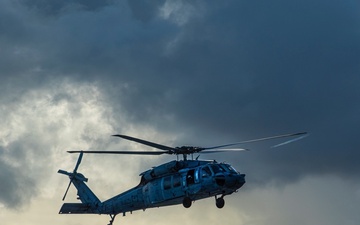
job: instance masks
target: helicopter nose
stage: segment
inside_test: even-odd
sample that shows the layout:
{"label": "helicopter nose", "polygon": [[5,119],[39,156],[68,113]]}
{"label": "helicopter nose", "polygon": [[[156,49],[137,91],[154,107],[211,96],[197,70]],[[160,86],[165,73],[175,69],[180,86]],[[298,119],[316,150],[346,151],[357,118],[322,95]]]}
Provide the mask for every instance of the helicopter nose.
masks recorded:
{"label": "helicopter nose", "polygon": [[245,174],[237,174],[237,175],[230,177],[229,182],[226,184],[230,185],[228,187],[239,189],[241,187],[245,184]]}
{"label": "helicopter nose", "polygon": [[236,184],[238,189],[239,188],[241,187],[246,183],[245,178],[245,174],[239,174],[237,180],[236,179],[236,183],[235,186]]}
{"label": "helicopter nose", "polygon": [[216,183],[220,186],[225,186],[229,188],[235,188],[237,189],[241,187],[245,184],[245,174],[239,174],[233,175],[235,174],[228,175],[226,176],[222,174],[220,174],[215,177],[215,179]]}

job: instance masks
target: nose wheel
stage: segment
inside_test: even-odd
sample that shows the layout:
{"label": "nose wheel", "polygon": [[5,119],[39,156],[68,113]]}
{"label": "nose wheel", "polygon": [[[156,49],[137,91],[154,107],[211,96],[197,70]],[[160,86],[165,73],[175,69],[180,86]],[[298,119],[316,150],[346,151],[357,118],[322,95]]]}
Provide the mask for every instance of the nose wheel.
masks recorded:
{"label": "nose wheel", "polygon": [[216,203],[217,208],[221,209],[222,208],[224,207],[225,203],[223,196],[219,198],[218,199],[215,195]]}

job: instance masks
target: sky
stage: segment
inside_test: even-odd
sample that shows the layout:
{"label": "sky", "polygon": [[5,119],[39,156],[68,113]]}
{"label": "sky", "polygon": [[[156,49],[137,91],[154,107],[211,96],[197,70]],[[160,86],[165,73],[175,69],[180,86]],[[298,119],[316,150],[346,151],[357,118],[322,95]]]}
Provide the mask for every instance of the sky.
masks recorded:
{"label": "sky", "polygon": [[[269,147],[278,142],[253,143],[242,146],[252,151],[228,154],[200,155],[200,159],[214,159],[232,164],[239,171],[246,174],[247,183],[236,193],[225,197],[226,206],[220,210],[216,208],[214,198],[195,202],[189,210],[180,205],[134,212],[126,217],[118,216],[114,224],[170,224],[181,224],[278,225],[294,224],[309,225],[356,225],[360,219],[360,140],[358,136],[360,125],[360,2],[353,0],[272,0],[186,1],[164,0],[106,0],[102,1],[88,0],[5,0],[0,2],[0,218],[1,225],[28,224],[80,225],[107,224],[108,216],[90,215],[58,215],[69,179],[57,173],[58,168],[70,171],[75,167],[77,155],[68,154],[66,150],[152,150],[151,148],[110,136],[114,134],[124,134],[171,146],[189,145],[206,147],[281,134],[306,131],[311,133],[306,139],[273,149]],[[138,184],[140,173],[152,167],[177,158],[172,156],[105,156],[85,155],[79,169],[89,180],[88,184],[101,200],[105,200]],[[76,189],[71,187],[65,202],[76,202]]]}

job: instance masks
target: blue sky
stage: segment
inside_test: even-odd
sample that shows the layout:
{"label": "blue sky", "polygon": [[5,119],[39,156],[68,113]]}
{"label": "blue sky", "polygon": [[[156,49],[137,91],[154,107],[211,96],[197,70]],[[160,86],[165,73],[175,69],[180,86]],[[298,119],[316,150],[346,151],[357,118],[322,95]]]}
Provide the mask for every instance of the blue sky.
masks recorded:
{"label": "blue sky", "polygon": [[[311,224],[356,224],[360,219],[357,210],[360,206],[359,158],[360,68],[360,3],[351,0],[273,1],[172,1],[168,0],[146,1],[22,0],[0,2],[0,116],[0,219],[4,225],[20,224],[107,224],[107,216],[66,216],[57,214],[62,203],[61,199],[68,180],[55,172],[59,169],[72,170],[77,156],[66,154],[69,149],[131,150],[145,147],[110,136],[117,133],[125,134],[171,146],[191,145],[210,146],[285,133],[307,131],[312,134],[304,140],[270,150],[272,142],[244,145],[253,151],[232,155],[222,154],[200,157],[228,162],[247,175],[247,183],[238,193],[227,197],[225,209],[218,211],[212,199],[196,202],[189,211],[180,206],[136,212],[123,218],[118,218],[117,223],[146,224],[151,220],[158,224],[200,224],[217,224],[225,219],[228,224],[260,225]],[[138,184],[138,174],[151,167],[173,159],[173,157],[105,156],[85,156],[80,169],[89,179],[89,187],[103,200]],[[67,198],[68,202],[76,201],[76,192],[72,187]]]}

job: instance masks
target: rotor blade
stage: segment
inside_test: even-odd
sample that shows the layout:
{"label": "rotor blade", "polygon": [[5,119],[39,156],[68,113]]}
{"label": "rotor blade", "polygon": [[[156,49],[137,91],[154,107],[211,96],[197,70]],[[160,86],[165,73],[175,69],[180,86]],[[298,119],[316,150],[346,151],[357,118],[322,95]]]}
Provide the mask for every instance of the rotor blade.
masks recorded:
{"label": "rotor blade", "polygon": [[308,136],[308,134],[302,136],[286,141],[281,143],[273,146],[270,148],[274,148],[284,145],[297,141],[304,138]]}
{"label": "rotor blade", "polygon": [[78,159],[75,167],[73,173],[76,173],[79,166],[82,160],[83,154],[82,150],[81,152],[80,150],[79,158]]}
{"label": "rotor blade", "polygon": [[283,138],[288,137],[294,136],[305,135],[308,133],[306,132],[302,132],[298,133],[288,134],[274,136],[262,138],[250,140],[244,141],[228,144],[218,146],[208,147],[203,149],[220,149],[224,147],[227,147],[242,144],[256,142],[268,140],[273,139]]}
{"label": "rotor blade", "polygon": [[211,150],[207,151],[205,150],[198,153],[200,154],[204,154],[213,153],[228,152],[238,152],[247,151],[251,151],[248,149],[220,149],[218,150]]}
{"label": "rotor blade", "polygon": [[89,154],[124,154],[142,155],[156,155],[167,154],[171,154],[170,152],[162,151],[85,151],[79,150],[81,151],[75,150],[73,151],[66,151],[69,153],[79,153],[81,152]]}
{"label": "rotor blade", "polygon": [[70,180],[69,184],[63,197],[62,200],[63,202],[65,199],[67,194],[72,182],[72,180]]}
{"label": "rotor blade", "polygon": [[139,143],[156,148],[158,149],[170,151],[174,151],[176,150],[175,148],[163,145],[151,142],[137,138],[129,136],[117,134],[115,135],[111,135],[114,136],[119,137],[125,139]]}

